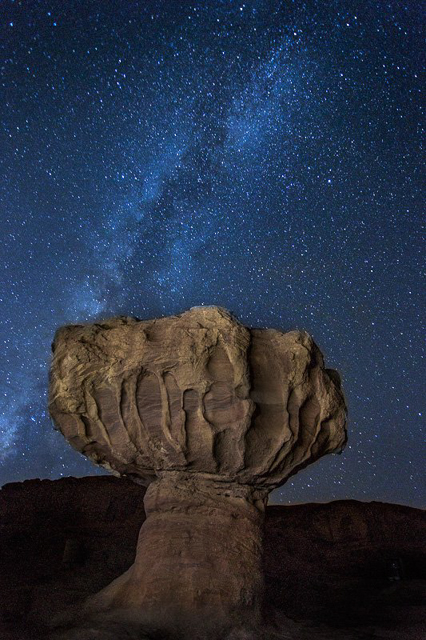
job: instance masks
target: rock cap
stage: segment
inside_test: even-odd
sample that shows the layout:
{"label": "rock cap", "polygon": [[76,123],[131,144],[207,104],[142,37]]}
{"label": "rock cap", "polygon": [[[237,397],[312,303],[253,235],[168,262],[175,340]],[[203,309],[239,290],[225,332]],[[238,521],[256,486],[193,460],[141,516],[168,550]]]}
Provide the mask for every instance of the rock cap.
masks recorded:
{"label": "rock cap", "polygon": [[168,472],[183,474],[201,474],[216,481],[244,484],[269,490],[279,486],[300,469],[327,453],[341,451],[346,441],[346,407],[337,372],[324,368],[322,355],[311,337],[304,331],[283,332],[273,329],[248,329],[224,309],[214,306],[193,308],[179,315],[143,321],[128,317],[111,318],[101,323],[61,327],[55,334],[50,381],[49,410],[57,427],[72,446],[97,464],[145,485]]}

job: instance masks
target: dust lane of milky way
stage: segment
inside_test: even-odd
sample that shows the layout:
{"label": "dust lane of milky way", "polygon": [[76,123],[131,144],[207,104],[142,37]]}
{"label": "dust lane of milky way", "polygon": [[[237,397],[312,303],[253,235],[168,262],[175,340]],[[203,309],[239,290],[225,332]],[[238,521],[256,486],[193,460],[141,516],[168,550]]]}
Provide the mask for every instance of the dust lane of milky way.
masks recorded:
{"label": "dust lane of milky way", "polygon": [[426,492],[422,470],[421,323],[421,168],[420,163],[422,14],[419,2],[280,1],[119,2],[40,1],[28,3],[6,0],[2,6],[1,199],[1,262],[0,483],[27,478],[93,474],[97,471],[54,432],[45,407],[51,339],[57,326],[123,314],[146,318],[175,313],[202,303],[228,307],[246,326],[307,329],[325,354],[327,366],[340,370],[349,407],[349,445],[341,456],[325,458],[290,481],[272,496],[278,502],[323,501],[339,498],[388,501],[423,506]]}

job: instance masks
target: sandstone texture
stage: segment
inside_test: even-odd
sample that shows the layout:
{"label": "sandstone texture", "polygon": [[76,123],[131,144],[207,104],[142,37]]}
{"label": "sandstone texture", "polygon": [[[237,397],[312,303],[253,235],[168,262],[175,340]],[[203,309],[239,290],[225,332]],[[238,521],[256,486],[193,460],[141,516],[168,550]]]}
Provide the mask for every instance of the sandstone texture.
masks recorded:
{"label": "sandstone texture", "polygon": [[[311,504],[267,507],[264,533],[265,624],[273,627],[265,638],[300,640],[304,639],[341,640],[355,639],[424,640],[426,613],[426,512],[400,505],[341,501],[327,504]],[[44,640],[48,637],[50,621],[71,606],[80,608],[87,597],[97,592],[132,565],[139,531],[145,520],[143,501],[146,489],[129,481],[108,476],[54,480],[34,480],[6,485],[0,491],[0,639],[5,640]],[[390,565],[398,558],[402,567],[401,580],[393,581]],[[115,640],[143,637],[128,630],[116,634]]]}
{"label": "sandstone texture", "polygon": [[[305,332],[247,329],[227,312],[217,307],[197,307],[181,315],[146,321],[118,317],[100,324],[67,326],[57,332],[53,346],[49,408],[55,423],[72,446],[101,466],[148,487],[145,496],[146,521],[140,532],[135,562],[130,569],[89,601],[87,612],[118,611],[150,623],[161,624],[165,631],[186,627],[207,629],[210,620],[215,629],[250,619],[253,625],[259,623],[263,591],[262,560],[262,528],[268,491],[282,484],[293,474],[326,453],[340,451],[346,442],[345,420],[346,410],[337,372],[325,369],[320,350]],[[207,635],[213,639],[213,627]]]}
{"label": "sandstone texture", "polygon": [[250,329],[243,326],[225,311],[216,307],[198,307],[178,316],[145,321],[128,318],[115,318],[102,324],[65,326],[55,336],[51,378],[49,409],[58,427],[70,444],[97,464],[146,485],[158,478],[158,473],[173,471],[202,474],[269,490],[283,484],[288,477],[326,453],[340,450],[345,443],[345,406],[337,373],[325,369],[319,349],[306,332]]}

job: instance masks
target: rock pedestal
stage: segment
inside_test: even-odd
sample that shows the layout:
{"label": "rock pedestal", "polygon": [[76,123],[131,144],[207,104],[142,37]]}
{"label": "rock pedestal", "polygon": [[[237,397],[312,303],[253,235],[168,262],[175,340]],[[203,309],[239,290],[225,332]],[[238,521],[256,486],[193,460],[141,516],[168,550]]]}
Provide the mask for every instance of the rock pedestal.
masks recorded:
{"label": "rock pedestal", "polygon": [[140,532],[135,562],[129,570],[91,600],[91,609],[124,609],[129,607],[141,612],[140,619],[154,625],[160,623],[170,627],[200,626],[239,624],[242,614],[252,622],[259,621],[263,588],[261,543],[266,493],[247,486],[227,484],[172,473],[150,484],[144,500],[147,518]]}
{"label": "rock pedestal", "polygon": [[90,600],[88,611],[125,611],[169,631],[179,624],[196,627],[259,622],[262,597],[262,525],[268,492],[284,483],[288,477],[326,453],[340,450],[345,442],[345,405],[337,373],[324,368],[322,356],[310,336],[300,331],[248,330],[221,308],[200,306],[178,316],[146,321],[118,317],[101,324],[66,326],[57,332],[53,346],[49,407],[52,417],[70,444],[97,464],[148,487],[145,498],[147,518],[141,529],[135,562],[131,568]]}

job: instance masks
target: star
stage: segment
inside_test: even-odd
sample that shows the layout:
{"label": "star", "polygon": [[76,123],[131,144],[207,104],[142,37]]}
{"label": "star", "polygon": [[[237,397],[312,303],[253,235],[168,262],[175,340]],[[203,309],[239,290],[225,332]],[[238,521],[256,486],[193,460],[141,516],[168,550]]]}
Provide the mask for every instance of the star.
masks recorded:
{"label": "star", "polygon": [[93,322],[117,314],[146,318],[176,313],[193,306],[215,304],[229,308],[246,326],[306,329],[320,345],[328,366],[340,370],[349,406],[349,444],[343,455],[325,458],[274,493],[275,502],[325,501],[341,498],[390,501],[420,506],[426,494],[422,473],[421,309],[421,275],[424,251],[420,240],[421,196],[420,146],[421,116],[421,20],[417,3],[369,3],[356,9],[340,1],[303,3],[216,1],[159,3],[144,1],[77,6],[53,0],[47,12],[42,3],[29,3],[24,14],[18,2],[4,2],[1,117],[3,140],[1,198],[2,245],[0,358],[0,484],[26,478],[92,474],[97,471],[55,433],[45,407],[51,342],[56,328],[67,323]]}

